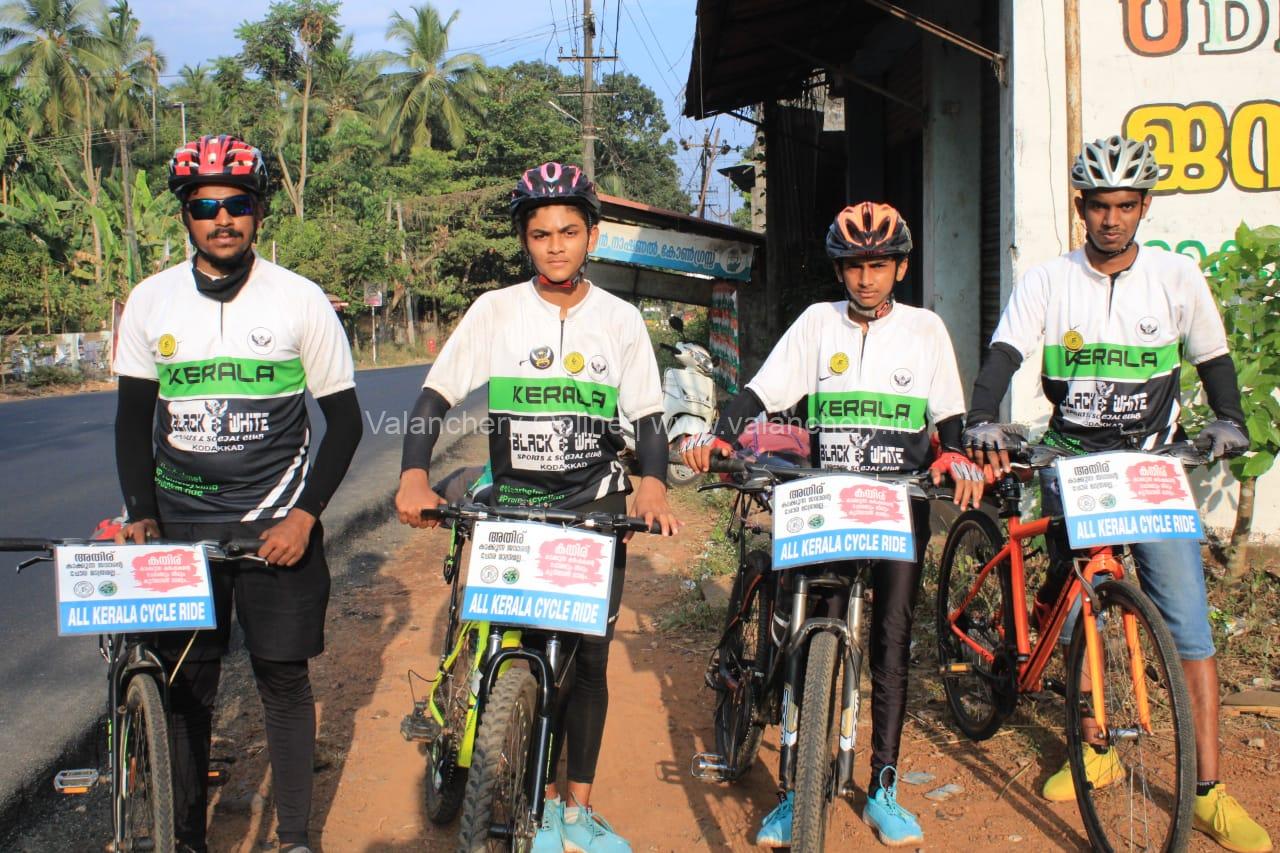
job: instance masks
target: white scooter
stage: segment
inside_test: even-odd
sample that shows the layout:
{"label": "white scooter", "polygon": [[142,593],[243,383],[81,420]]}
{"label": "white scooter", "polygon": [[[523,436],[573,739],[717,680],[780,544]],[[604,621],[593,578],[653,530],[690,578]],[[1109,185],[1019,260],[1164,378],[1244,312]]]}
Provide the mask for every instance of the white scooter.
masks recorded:
{"label": "white scooter", "polygon": [[[685,435],[711,432],[717,419],[716,388],[713,376],[714,357],[702,345],[687,341],[680,341],[674,345],[664,343],[659,346],[673,355],[679,367],[668,368],[663,375],[663,412],[662,421],[670,448],[675,449]],[[673,485],[684,485],[697,481],[702,475],[687,466],[671,462],[668,469],[668,482]],[[622,419],[621,426],[626,448],[624,452],[628,462],[634,469],[635,449],[634,427],[628,422]],[[684,335],[682,318],[673,315],[669,320],[671,327],[679,334]]]}

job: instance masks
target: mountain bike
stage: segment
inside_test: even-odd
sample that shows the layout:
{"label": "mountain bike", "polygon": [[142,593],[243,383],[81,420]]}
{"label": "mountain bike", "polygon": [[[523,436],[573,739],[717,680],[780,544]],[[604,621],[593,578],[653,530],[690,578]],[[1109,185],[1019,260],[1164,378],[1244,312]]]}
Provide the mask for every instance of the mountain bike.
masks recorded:
{"label": "mountain bike", "polygon": [[[135,628],[126,633],[103,633],[98,635],[99,650],[107,666],[107,705],[105,717],[107,748],[107,773],[110,785],[113,836],[105,848],[113,853],[144,851],[173,852],[174,844],[172,775],[167,717],[168,687],[182,662],[181,658],[170,672],[147,638],[147,628]],[[58,548],[131,548],[97,540],[0,538],[0,552],[38,552],[17,565],[18,572],[39,562],[53,562]],[[156,540],[143,547],[176,546],[201,548],[209,562],[246,561],[266,562],[255,555],[262,542],[253,538],[220,542],[177,543]],[[59,770],[54,779],[55,790],[68,795],[87,794],[102,777],[97,767]]]}
{"label": "mountain bike", "polygon": [[[780,724],[779,782],[784,791],[794,791],[793,851],[824,850],[831,801],[851,794],[861,692],[859,682],[866,651],[863,636],[864,603],[871,569],[881,557],[819,562],[777,568],[779,530],[776,512],[773,531],[774,545],[770,552],[749,546],[748,535],[764,532],[752,513],[774,510],[779,484],[819,477],[845,477],[850,483],[871,481],[904,488],[910,500],[945,497],[947,492],[935,489],[928,474],[893,474],[853,475],[840,471],[762,464],[712,457],[711,472],[735,473],[733,481],[703,485],[702,489],[729,488],[736,492],[730,535],[738,541],[739,567],[727,610],[726,624],[707,675],[708,684],[719,693],[714,719],[718,752],[695,755],[690,773],[707,781],[737,781],[753,764],[765,725]],[[842,616],[814,616],[818,595],[835,604],[827,609]],[[914,550],[901,558],[915,560]]]}
{"label": "mountain bike", "polygon": [[[1189,695],[1172,636],[1154,603],[1125,575],[1135,570],[1126,544],[1107,544],[1077,554],[1071,574],[1050,610],[1039,617],[1035,639],[1028,609],[1025,552],[1031,539],[1062,530],[1062,516],[1021,521],[1022,481],[1069,453],[1037,445],[1017,452],[1013,471],[1000,478],[995,491],[999,517],[1007,523],[1007,539],[987,512],[972,509],[955,520],[946,539],[939,573],[936,608],[939,666],[951,714],[960,730],[971,739],[984,740],[996,732],[1023,695],[1049,689],[1065,696],[1068,751],[1076,795],[1090,841],[1095,849],[1185,850],[1190,830],[1195,786],[1194,732]],[[1114,747],[1125,769],[1122,779],[1094,788],[1085,774],[1084,749],[1101,752]],[[1044,676],[1067,618],[1078,602],[1080,611],[1067,651],[1064,683]],[[1208,461],[1191,444],[1180,443],[1149,451],[1191,467]],[[1082,725],[1089,720],[1099,735],[1086,741]]]}
{"label": "mountain bike", "polygon": [[[476,525],[486,522],[518,522],[518,529],[490,530],[488,539],[511,542],[527,534],[531,542],[545,542],[548,535],[574,531],[612,535],[626,531],[655,532],[641,519],[624,515],[521,506],[503,507],[476,503],[443,505],[422,515],[452,525],[452,535],[444,563],[445,580],[452,585],[443,656],[429,693],[401,725],[406,738],[429,743],[428,815],[435,823],[448,823],[461,811],[458,850],[528,850],[544,813],[545,787],[554,768],[548,766],[555,723],[556,700],[576,651],[578,630],[567,623],[564,608],[532,604],[523,612],[521,603],[500,604],[496,594],[486,603],[496,610],[491,620],[466,619],[469,603],[474,609],[482,592],[472,591],[473,575],[491,583],[517,583],[520,575],[539,572],[533,552],[521,557],[513,550],[501,565],[476,566]],[[461,583],[462,554],[467,541],[474,541],[466,586]]]}

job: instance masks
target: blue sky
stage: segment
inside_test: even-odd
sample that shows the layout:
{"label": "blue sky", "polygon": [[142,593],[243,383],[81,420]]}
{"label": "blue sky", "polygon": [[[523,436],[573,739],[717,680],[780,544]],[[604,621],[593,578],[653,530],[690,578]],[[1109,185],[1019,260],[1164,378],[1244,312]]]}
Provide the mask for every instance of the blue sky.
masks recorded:
{"label": "blue sky", "polygon": [[[639,76],[662,100],[674,138],[700,142],[711,121],[695,122],[681,116],[695,22],[696,0],[591,0],[597,24],[596,54],[619,54],[619,69]],[[557,55],[582,55],[581,0],[443,0],[433,4],[445,19],[457,8],[460,13],[450,32],[451,53],[467,50],[479,54],[491,65],[505,65],[515,61],[541,59],[555,64]],[[267,2],[214,5],[215,13],[193,15],[189,4],[167,0],[131,0],[131,7],[167,59],[169,75],[183,67],[237,52],[240,45],[233,32],[243,20],[258,20],[266,13]],[[364,51],[386,49],[385,33],[389,16],[396,10],[408,17],[413,0],[349,0],[343,4],[340,17],[343,27],[354,35],[357,49]],[[722,141],[741,146],[750,143],[750,126],[724,116],[716,121]],[[691,196],[696,194],[697,150],[679,151],[677,159]],[[714,174],[709,204],[723,207],[729,190],[725,178]],[[734,152],[717,160],[717,168],[737,163],[741,155]],[[573,63],[557,63],[567,71],[575,69]]]}

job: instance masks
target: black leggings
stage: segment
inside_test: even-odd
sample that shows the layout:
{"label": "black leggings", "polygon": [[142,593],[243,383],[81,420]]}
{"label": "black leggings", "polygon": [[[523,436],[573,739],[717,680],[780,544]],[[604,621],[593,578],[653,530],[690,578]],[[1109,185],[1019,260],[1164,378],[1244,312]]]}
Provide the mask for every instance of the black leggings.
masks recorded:
{"label": "black leggings", "polygon": [[[272,773],[272,790],[278,818],[278,840],[283,844],[307,844],[312,788],[314,746],[316,722],[315,707],[306,660],[282,662],[270,661],[249,655],[263,707]],[[170,739],[173,769],[176,838],[196,851],[206,851],[205,828],[212,716],[221,670],[221,660],[184,661],[170,688]]]}
{"label": "black leggings", "polygon": [[[929,507],[926,501],[915,500],[911,505],[916,542],[916,561],[880,561],[873,566],[870,582],[873,595],[869,636],[869,660],[871,680],[872,742],[870,796],[880,787],[880,775],[884,767],[897,766],[906,707],[913,611],[918,599],[923,560],[929,537]],[[816,609],[814,614],[843,618],[844,612],[833,612],[835,603],[832,599]]]}
{"label": "black leggings", "polygon": [[[626,545],[619,539],[615,544],[615,548],[607,633],[605,637],[581,636],[576,638],[577,648],[557,697],[556,723],[549,764],[553,782],[557,771],[562,748],[567,742],[567,776],[569,781],[586,784],[593,783],[601,747],[609,700],[607,673],[609,651],[621,602],[625,576]],[[617,493],[585,506],[575,507],[576,511],[621,513],[626,511],[625,495]]]}

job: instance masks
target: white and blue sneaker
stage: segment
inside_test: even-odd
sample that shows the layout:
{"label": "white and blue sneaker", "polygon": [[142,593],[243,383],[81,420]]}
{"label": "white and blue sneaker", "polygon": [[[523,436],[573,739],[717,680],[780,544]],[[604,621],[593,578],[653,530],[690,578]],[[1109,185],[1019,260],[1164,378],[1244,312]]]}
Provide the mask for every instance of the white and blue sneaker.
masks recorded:
{"label": "white and blue sneaker", "polygon": [[545,800],[543,819],[534,837],[530,853],[563,853],[564,849],[563,828],[563,801],[557,797]]}
{"label": "white and blue sneaker", "polygon": [[627,841],[615,832],[609,824],[588,806],[573,806],[563,808],[562,817],[563,849],[569,853],[631,853],[632,849]]}
{"label": "white and blue sneaker", "polygon": [[790,847],[792,843],[792,835],[794,792],[788,791],[780,800],[779,805],[764,817],[756,841],[756,845],[764,847]]}
{"label": "white and blue sneaker", "polygon": [[[880,772],[880,785],[872,796],[868,798],[861,817],[876,833],[880,841],[887,846],[904,846],[920,844],[923,840],[923,833],[915,815],[903,808],[897,801],[896,769],[888,765]],[[888,786],[884,785],[886,772],[894,774],[892,784]]]}

